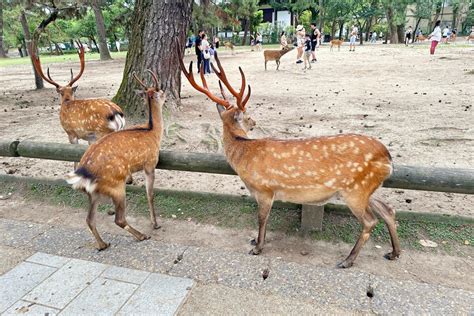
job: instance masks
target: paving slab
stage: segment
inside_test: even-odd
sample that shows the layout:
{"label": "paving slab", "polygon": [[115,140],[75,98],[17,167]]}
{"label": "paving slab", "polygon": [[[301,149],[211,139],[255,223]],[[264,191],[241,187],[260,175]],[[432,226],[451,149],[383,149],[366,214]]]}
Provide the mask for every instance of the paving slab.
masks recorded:
{"label": "paving slab", "polygon": [[56,268],[60,268],[70,261],[71,259],[69,258],[57,256],[40,252],[37,252],[25,260],[25,261],[44,265]]}
{"label": "paving slab", "polygon": [[149,272],[139,270],[124,268],[123,267],[111,266],[104,271],[101,276],[102,277],[119,281],[127,282],[135,284],[142,284],[145,280],[151,273]]}
{"label": "paving slab", "polygon": [[14,268],[0,277],[0,314],[6,310],[13,304],[55,272],[58,270],[55,268],[49,267],[32,263],[22,262]]}
{"label": "paving slab", "polygon": [[20,300],[8,309],[2,316],[13,315],[42,316],[53,316],[59,314],[60,310],[30,302],[26,301]]}
{"label": "paving slab", "polygon": [[174,315],[188,294],[194,282],[190,279],[174,277],[166,275],[153,273],[147,279],[123,307],[119,312],[118,315]]}
{"label": "paving slab", "polygon": [[117,312],[133,294],[140,285],[112,280],[99,277],[95,280],[70,303],[67,306],[61,313],[61,315],[69,315],[73,316],[80,315],[99,315],[103,316],[110,315],[115,315]]}
{"label": "paving slab", "polygon": [[75,258],[61,268],[24,297],[22,298],[25,300],[60,309],[64,308],[68,303],[90,284],[97,277],[107,268],[108,265],[76,259]]}

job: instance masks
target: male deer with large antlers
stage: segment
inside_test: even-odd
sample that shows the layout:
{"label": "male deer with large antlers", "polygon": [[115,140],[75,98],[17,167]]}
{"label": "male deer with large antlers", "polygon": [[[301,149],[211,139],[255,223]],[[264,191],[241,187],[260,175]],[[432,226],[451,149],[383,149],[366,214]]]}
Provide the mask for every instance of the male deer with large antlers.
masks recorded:
{"label": "male deer with large antlers", "polygon": [[115,207],[115,223],[129,232],[137,239],[141,241],[150,237],[136,230],[127,223],[125,216],[125,181],[132,173],[143,170],[146,178],[146,190],[151,221],[155,229],[159,228],[156,218],[153,202],[153,187],[156,167],[158,160],[163,127],[162,114],[162,107],[165,101],[165,94],[160,88],[159,82],[155,74],[149,70],[155,85],[149,88],[134,74],[135,78],[144,89],[144,96],[148,109],[149,120],[147,124],[133,127],[106,135],[88,148],[81,159],[78,169],[67,176],[67,182],[73,185],[73,188],[85,191],[89,198],[89,211],[87,219],[87,224],[97,241],[99,250],[105,249],[110,245],[102,240],[96,228],[95,221],[95,215],[100,196],[111,197]]}
{"label": "male deer with large antlers", "polygon": [[[391,261],[400,255],[400,246],[396,229],[395,212],[383,202],[372,197],[373,193],[392,172],[392,163],[390,155],[385,146],[372,137],[354,134],[347,134],[292,140],[286,140],[269,138],[261,139],[252,139],[248,137],[247,130],[249,118],[244,115],[251,91],[248,85],[248,92],[244,98],[245,84],[245,75],[239,66],[242,82],[240,92],[234,90],[228,80],[217,55],[214,55],[218,68],[211,66],[220,80],[219,84],[223,98],[216,97],[208,88],[205,77],[201,75],[202,86],[198,85],[194,79],[192,71],[192,61],[187,71],[181,59],[180,66],[184,74],[192,86],[215,102],[223,124],[224,151],[228,161],[257,201],[259,209],[258,217],[259,229],[256,245],[251,253],[260,254],[264,246],[266,227],[273,201],[280,200],[304,204],[320,204],[336,195],[340,195],[363,226],[362,232],[350,254],[338,267],[346,268],[352,265],[377,222],[374,212],[380,215],[387,225],[392,243],[393,251],[384,256]],[[225,96],[221,81],[236,99],[236,107],[232,106]]]}
{"label": "male deer with large antlers", "polygon": [[85,67],[84,52],[84,48],[80,42],[77,43],[79,49],[80,67],[80,71],[78,75],[74,77],[71,68],[71,79],[67,85],[61,86],[50,78],[49,67],[47,70],[47,76],[44,75],[39,58],[36,53],[36,45],[33,41],[31,49],[32,58],[34,66],[39,75],[47,82],[56,87],[56,90],[60,97],[60,123],[68,136],[70,143],[77,144],[79,139],[85,140],[91,143],[112,132],[123,129],[125,124],[124,115],[122,109],[117,105],[111,101],[106,99],[88,99],[76,100],[75,93],[77,86],[72,85],[82,76]]}

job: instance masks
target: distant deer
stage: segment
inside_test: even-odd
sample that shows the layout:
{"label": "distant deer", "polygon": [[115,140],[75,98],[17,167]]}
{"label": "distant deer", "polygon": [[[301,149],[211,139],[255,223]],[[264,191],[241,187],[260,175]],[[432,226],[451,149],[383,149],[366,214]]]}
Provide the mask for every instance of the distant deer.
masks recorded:
{"label": "distant deer", "polygon": [[338,39],[334,39],[330,41],[330,51],[332,51],[334,46],[337,46],[338,47],[338,51],[340,51],[340,47],[344,42],[344,40]]}
{"label": "distant deer", "polygon": [[286,46],[279,50],[264,50],[265,68],[266,71],[267,69],[267,62],[270,61],[275,60],[277,66],[276,70],[279,70],[280,61],[281,57],[293,49],[293,47],[287,46]]}
{"label": "distant deer", "polygon": [[149,70],[155,85],[149,88],[134,74],[135,78],[144,89],[144,98],[148,108],[148,124],[132,127],[128,129],[112,133],[102,138],[88,148],[82,158],[76,171],[68,175],[67,182],[77,189],[85,191],[89,198],[89,211],[87,219],[87,224],[97,241],[99,250],[104,250],[110,245],[104,242],[97,231],[95,223],[95,215],[100,196],[111,197],[115,207],[115,223],[133,235],[137,240],[142,241],[150,237],[136,230],[127,223],[125,216],[125,183],[128,176],[137,171],[144,170],[146,181],[146,190],[151,221],[155,229],[159,228],[153,203],[153,187],[156,167],[158,160],[163,127],[162,108],[165,101],[165,94],[160,88],[160,84],[155,74]]}
{"label": "distant deer", "polygon": [[[217,55],[214,56],[219,69],[211,65],[218,78],[223,98],[216,97],[208,88],[205,77],[201,75],[202,87],[194,81],[191,63],[187,71],[181,59],[180,66],[184,74],[192,86],[215,102],[223,124],[223,138],[225,154],[229,163],[245,184],[258,203],[259,211],[258,217],[259,231],[255,247],[250,253],[260,254],[264,246],[266,227],[273,201],[280,200],[303,204],[320,204],[336,195],[340,195],[363,226],[362,232],[350,254],[338,267],[345,268],[352,266],[355,260],[377,222],[374,212],[381,216],[387,225],[391,238],[393,250],[384,257],[391,260],[400,256],[400,246],[396,230],[395,213],[387,204],[371,196],[374,192],[392,172],[392,162],[390,154],[384,145],[374,138],[355,134],[346,134],[294,140],[288,140],[268,138],[260,139],[252,139],[247,136],[248,127],[255,124],[245,113],[251,90],[248,85],[248,92],[244,98],[245,84],[245,77],[241,68],[242,85],[239,92],[235,91],[229,83]],[[224,93],[221,80],[236,100],[236,107],[232,106]]]}
{"label": "distant deer", "polygon": [[234,50],[235,48],[233,43],[229,41],[225,41],[224,44],[225,48],[227,48],[231,50],[231,54],[234,55]]}
{"label": "distant deer", "polygon": [[474,31],[472,31],[466,38],[466,40],[469,44],[471,42],[469,41],[474,41]]}
{"label": "distant deer", "polygon": [[46,81],[54,86],[60,97],[60,123],[68,136],[70,144],[77,144],[79,139],[87,140],[89,144],[112,132],[123,129],[125,124],[124,115],[122,109],[117,105],[111,101],[106,99],[86,99],[76,100],[75,93],[77,86],[72,85],[80,78],[84,71],[85,66],[84,53],[84,48],[80,42],[77,43],[79,47],[80,71],[78,75],[74,77],[71,68],[71,79],[67,85],[61,86],[51,79],[48,68],[46,77],[43,73],[39,57],[36,54],[36,45],[33,41],[31,49],[32,58],[34,66],[39,75]]}

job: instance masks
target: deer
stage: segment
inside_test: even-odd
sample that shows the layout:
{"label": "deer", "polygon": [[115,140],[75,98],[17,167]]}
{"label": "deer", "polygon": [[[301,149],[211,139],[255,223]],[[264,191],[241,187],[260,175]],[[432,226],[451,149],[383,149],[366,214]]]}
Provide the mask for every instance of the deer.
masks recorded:
{"label": "deer", "polygon": [[89,146],[80,161],[78,169],[66,176],[66,180],[74,189],[83,191],[87,194],[89,202],[89,209],[86,221],[89,228],[97,241],[98,250],[105,250],[110,244],[103,241],[96,228],[95,215],[101,197],[111,198],[115,208],[115,223],[133,235],[139,242],[151,238],[129,225],[125,218],[126,180],[133,173],[143,170],[146,178],[146,191],[151,222],[154,229],[160,228],[156,219],[156,214],[153,202],[153,187],[155,175],[155,170],[159,157],[159,152],[163,129],[163,123],[162,108],[166,98],[165,93],[161,90],[158,78],[152,71],[148,70],[154,83],[153,87],[148,87],[133,73],[134,78],[143,88],[142,94],[148,109],[148,123],[108,134]]}
{"label": "deer", "polygon": [[225,48],[227,49],[227,48],[231,50],[231,54],[234,55],[234,48],[235,48],[233,43],[229,41],[225,41],[224,44]]}
{"label": "deer", "polygon": [[[75,94],[77,87],[72,85],[79,80],[85,69],[84,48],[80,41],[77,42],[80,62],[80,71],[74,78],[72,68],[71,71],[71,79],[64,87],[55,82],[50,76],[49,67],[47,69],[47,76],[44,75],[38,54],[34,40],[31,47],[31,54],[34,67],[39,75],[47,82],[56,87],[56,90],[60,98],[60,123],[66,133],[71,144],[77,144],[79,139],[85,140],[90,144],[110,133],[116,131],[123,129],[125,125],[124,113],[120,107],[111,101],[106,99],[76,99]],[[76,169],[77,163],[74,166]]]}
{"label": "deer", "polygon": [[265,68],[266,71],[267,69],[267,62],[270,61],[275,60],[277,66],[276,70],[279,70],[280,61],[281,57],[293,49],[293,47],[291,47],[287,45],[288,46],[286,46],[279,50],[264,50]]}
{"label": "deer", "polygon": [[337,46],[338,47],[338,51],[340,51],[340,47],[344,42],[344,40],[338,39],[334,39],[330,41],[330,51],[332,51],[334,46]]}
{"label": "deer", "polygon": [[[244,73],[240,67],[241,87],[239,93],[232,87],[218,58],[215,54],[216,67],[212,64],[213,71],[218,76],[222,98],[215,95],[209,89],[205,77],[201,74],[202,86],[196,83],[192,70],[192,61],[187,71],[182,60],[179,61],[181,70],[193,88],[204,94],[217,105],[217,109],[223,125],[223,137],[224,151],[227,161],[246,186],[258,203],[258,221],[259,227],[257,240],[253,240],[254,247],[249,254],[260,255],[264,246],[267,223],[274,200],[279,200],[302,204],[320,204],[336,196],[341,196],[354,215],[362,225],[362,231],[355,245],[348,256],[336,266],[347,269],[352,266],[361,249],[368,239],[378,220],[374,213],[378,214],[388,226],[393,250],[384,257],[393,260],[399,257],[401,250],[396,228],[395,213],[386,203],[372,196],[374,192],[393,171],[392,159],[386,147],[375,138],[356,134],[345,134],[288,140],[272,138],[252,139],[247,133],[255,123],[246,112],[246,106],[251,94],[251,88],[248,84],[248,93],[244,96],[246,81]],[[235,105],[231,104],[225,93],[222,83],[236,100]]]}

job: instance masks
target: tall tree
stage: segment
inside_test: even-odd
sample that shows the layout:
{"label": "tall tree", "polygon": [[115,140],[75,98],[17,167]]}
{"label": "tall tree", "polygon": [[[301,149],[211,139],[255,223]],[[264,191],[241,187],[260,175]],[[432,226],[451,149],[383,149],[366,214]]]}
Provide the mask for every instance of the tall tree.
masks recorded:
{"label": "tall tree", "polygon": [[[27,49],[26,51],[28,51],[31,41],[31,36],[27,20],[26,15],[24,10],[21,10],[20,19],[23,29],[25,41],[26,41]],[[36,71],[32,63],[33,70],[35,79],[35,83],[36,89],[42,89],[44,88],[44,84],[42,79],[38,73]],[[31,52],[30,55],[31,57]]]}
{"label": "tall tree", "polygon": [[191,22],[193,0],[162,1],[158,0],[136,0],[133,16],[134,22],[132,29],[123,77],[121,85],[114,99],[129,115],[136,115],[144,112],[143,99],[135,93],[136,85],[132,75],[135,71],[140,77],[146,69],[150,69],[158,74],[162,88],[167,94],[167,104],[178,104],[181,84],[181,77],[177,61],[181,56],[177,56],[176,51],[177,40],[183,46],[186,40],[186,34]]}
{"label": "tall tree", "polygon": [[4,48],[4,41],[3,22],[3,0],[0,0],[0,58],[4,58],[7,57]]}
{"label": "tall tree", "polygon": [[107,39],[104,19],[102,11],[101,6],[100,0],[91,0],[91,6],[94,12],[96,23],[97,34],[99,41],[99,46],[100,60],[108,60],[112,59],[107,45]]}

